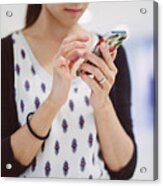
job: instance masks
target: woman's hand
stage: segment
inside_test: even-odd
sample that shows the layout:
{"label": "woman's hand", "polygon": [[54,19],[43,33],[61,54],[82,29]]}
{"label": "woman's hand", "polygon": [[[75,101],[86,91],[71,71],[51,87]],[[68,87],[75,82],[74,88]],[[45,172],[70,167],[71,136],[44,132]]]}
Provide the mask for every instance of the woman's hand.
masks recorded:
{"label": "woman's hand", "polygon": [[51,92],[49,96],[50,100],[54,102],[56,105],[56,103],[60,106],[61,106],[65,103],[67,99],[72,77],[71,76],[71,69],[74,63],[81,57],[82,57],[85,52],[86,44],[84,43],[88,41],[88,37],[86,36],[70,36],[66,38],[65,38],[62,43],[53,61],[54,61],[53,70],[53,81],[52,88]]}
{"label": "woman's hand", "polygon": [[109,96],[108,96],[113,85],[115,81],[115,78],[117,73],[117,69],[114,63],[115,57],[116,59],[117,50],[114,50],[111,54],[106,46],[105,42],[102,42],[100,46],[100,49],[102,53],[104,60],[91,52],[86,52],[85,57],[88,60],[92,63],[95,65],[93,65],[86,63],[82,64],[80,67],[81,69],[94,75],[94,78],[92,78],[85,74],[81,74],[81,78],[89,85],[92,90],[91,96],[90,98],[90,102],[95,110],[98,110],[104,108],[104,106],[108,103],[109,99]]}
{"label": "woman's hand", "polygon": [[103,158],[109,170],[118,173],[123,169],[127,171],[127,166],[130,161],[134,161],[130,159],[132,159],[134,151],[134,144],[130,136],[126,132],[122,124],[119,119],[112,103],[108,95],[115,81],[117,70],[116,66],[114,64],[114,60],[116,56],[117,51],[115,50],[111,55],[103,42],[100,47],[104,60],[98,57],[92,53],[87,53],[85,58],[95,65],[86,64],[82,64],[84,65],[80,67],[85,71],[94,75],[94,78],[91,78],[87,75],[81,75],[82,79],[89,85],[92,90],[91,92],[90,103],[92,104],[94,111],[94,116],[96,125],[97,133],[99,137],[100,147]]}

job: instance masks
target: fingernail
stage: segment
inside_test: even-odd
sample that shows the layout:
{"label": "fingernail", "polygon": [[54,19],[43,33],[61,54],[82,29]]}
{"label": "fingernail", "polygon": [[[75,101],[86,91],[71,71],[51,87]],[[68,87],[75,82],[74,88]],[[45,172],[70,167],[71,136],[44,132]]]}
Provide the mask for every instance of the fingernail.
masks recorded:
{"label": "fingernail", "polygon": [[104,48],[105,48],[106,45],[104,41],[102,42],[101,43],[101,47]]}
{"label": "fingernail", "polygon": [[83,58],[84,57],[84,53],[80,53],[79,56],[79,58]]}
{"label": "fingernail", "polygon": [[84,35],[82,36],[83,38],[88,40],[90,38],[88,36]]}
{"label": "fingernail", "polygon": [[103,37],[101,37],[100,40],[101,43],[105,41]]}
{"label": "fingernail", "polygon": [[82,44],[83,47],[86,47],[87,45],[86,41],[85,43],[84,41]]}
{"label": "fingernail", "polygon": [[61,56],[60,55],[59,60],[63,61],[67,60],[63,57],[65,56]]}
{"label": "fingernail", "polygon": [[110,48],[109,51],[112,52],[117,48],[114,46]]}
{"label": "fingernail", "polygon": [[80,58],[84,58],[84,53],[81,53],[79,54]]}

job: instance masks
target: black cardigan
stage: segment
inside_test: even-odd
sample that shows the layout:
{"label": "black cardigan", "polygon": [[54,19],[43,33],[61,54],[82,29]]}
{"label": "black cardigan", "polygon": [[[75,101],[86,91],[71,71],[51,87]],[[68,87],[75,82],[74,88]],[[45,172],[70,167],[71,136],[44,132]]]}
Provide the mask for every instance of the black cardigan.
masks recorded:
{"label": "black cardigan", "polygon": [[[12,134],[20,128],[20,126],[18,122],[18,118],[15,99],[14,98],[14,73],[13,42],[10,34],[5,38],[1,39],[1,99],[1,175],[4,177],[17,177],[27,169],[30,165],[25,167],[20,164],[14,157],[13,152],[11,147],[10,138]],[[132,157],[128,164],[118,172],[114,172],[109,169],[105,163],[105,166],[109,173],[112,179],[118,179],[123,180],[130,179],[133,175],[136,166],[137,158],[137,147],[134,136],[131,115],[131,92],[130,79],[128,65],[126,55],[123,47],[119,47],[117,55],[115,62],[118,72],[115,83],[112,88],[110,95],[111,99],[117,115],[123,127],[126,132],[131,138],[134,144],[134,152]],[[13,165],[11,169],[6,169],[6,165],[9,163]],[[100,157],[102,158],[102,153]]]}

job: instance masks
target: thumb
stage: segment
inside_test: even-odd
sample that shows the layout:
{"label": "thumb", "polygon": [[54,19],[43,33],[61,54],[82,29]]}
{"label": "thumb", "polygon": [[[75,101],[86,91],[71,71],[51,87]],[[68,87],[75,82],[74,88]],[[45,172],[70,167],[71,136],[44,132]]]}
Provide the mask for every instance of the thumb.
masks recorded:
{"label": "thumb", "polygon": [[63,66],[67,66],[67,62],[66,58],[65,58],[62,56],[58,56],[54,62],[54,66],[57,68]]}
{"label": "thumb", "polygon": [[62,56],[60,56],[58,62],[59,60],[59,67],[63,70],[66,72],[64,73],[69,72],[70,72],[69,65],[70,61],[64,57]]}
{"label": "thumb", "polygon": [[60,66],[66,66],[66,60],[63,56],[59,56],[58,60],[57,61],[57,65]]}

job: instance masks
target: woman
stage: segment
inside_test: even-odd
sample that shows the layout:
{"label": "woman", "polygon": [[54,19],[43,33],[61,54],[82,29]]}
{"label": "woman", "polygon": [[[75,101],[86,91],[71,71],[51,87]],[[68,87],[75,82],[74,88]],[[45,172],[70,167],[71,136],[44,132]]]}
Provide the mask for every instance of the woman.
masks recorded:
{"label": "woman", "polygon": [[[93,48],[98,39],[97,35],[88,32],[81,27],[77,22],[87,7],[89,3],[66,3],[64,4],[29,5],[27,10],[26,25],[24,29],[13,33],[2,40],[2,176],[39,177],[89,178],[104,179],[129,179],[133,175],[136,163],[136,146],[132,128],[132,124],[130,110],[130,83],[129,74],[126,56],[122,46],[111,54],[103,41],[100,45],[100,49],[104,59],[98,57],[92,53]],[[77,77],[74,76],[74,70],[78,60],[82,58],[90,61],[97,66],[86,64],[82,64],[79,68],[94,75],[94,79],[84,73]]]}

